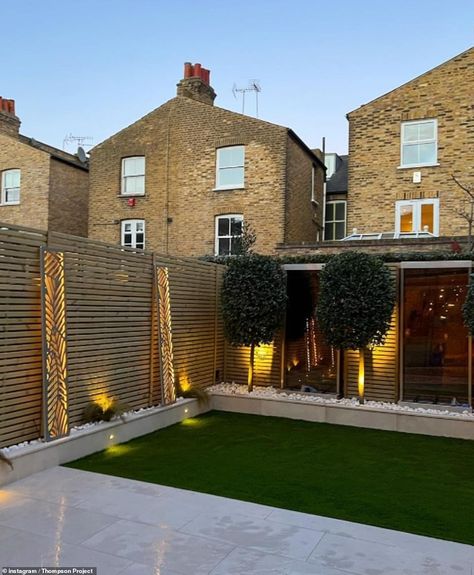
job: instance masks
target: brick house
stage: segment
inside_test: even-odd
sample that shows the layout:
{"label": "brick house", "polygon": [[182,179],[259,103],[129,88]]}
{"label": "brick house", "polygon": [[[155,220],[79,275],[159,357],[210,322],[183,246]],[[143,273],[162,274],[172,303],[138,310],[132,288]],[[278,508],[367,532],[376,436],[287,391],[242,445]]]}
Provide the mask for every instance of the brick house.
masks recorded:
{"label": "brick house", "polygon": [[348,155],[339,155],[336,153],[324,153],[324,160],[326,167],[325,201],[324,238],[325,241],[331,241],[343,239],[347,234],[346,224],[347,216],[348,167]]}
{"label": "brick house", "polygon": [[465,207],[467,196],[453,180],[453,175],[461,181],[472,186],[474,174],[474,47],[422,75],[360,107],[348,114],[349,132],[348,229],[356,228],[358,234],[376,234],[390,232],[382,239],[398,238],[419,236],[434,237],[467,235],[467,222],[457,212]]}
{"label": "brick house", "polygon": [[324,165],[291,129],[216,107],[213,103],[216,95],[209,83],[209,71],[199,65],[186,63],[184,77],[178,84],[177,96],[92,149],[90,155],[89,237],[131,247],[148,249],[167,254],[194,256],[232,253],[244,222],[252,227],[257,237],[255,249],[261,253],[273,253],[277,244],[316,242],[322,229]]}
{"label": "brick house", "polygon": [[0,98],[0,222],[61,232],[87,237],[88,185],[88,167],[75,156],[20,134],[20,120],[15,114],[15,101]]}

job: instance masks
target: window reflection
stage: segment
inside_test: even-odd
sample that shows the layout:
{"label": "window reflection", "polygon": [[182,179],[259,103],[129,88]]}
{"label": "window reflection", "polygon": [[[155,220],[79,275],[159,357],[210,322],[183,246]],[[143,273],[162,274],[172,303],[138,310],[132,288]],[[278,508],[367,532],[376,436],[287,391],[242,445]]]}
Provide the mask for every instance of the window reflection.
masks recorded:
{"label": "window reflection", "polygon": [[404,273],[403,362],[404,400],[411,401],[458,405],[468,405],[468,332],[463,323],[462,308],[465,299],[468,281],[467,269],[406,269]]}

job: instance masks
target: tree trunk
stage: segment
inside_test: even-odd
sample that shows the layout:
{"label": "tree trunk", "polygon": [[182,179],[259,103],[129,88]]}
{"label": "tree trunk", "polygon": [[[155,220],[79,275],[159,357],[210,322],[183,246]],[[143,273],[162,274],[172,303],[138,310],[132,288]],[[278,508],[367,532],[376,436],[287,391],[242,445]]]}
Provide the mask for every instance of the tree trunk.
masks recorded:
{"label": "tree trunk", "polygon": [[250,350],[250,356],[248,372],[248,391],[249,393],[253,391],[254,373],[254,365],[255,345],[251,343]]}
{"label": "tree trunk", "polygon": [[359,348],[359,362],[358,381],[358,385],[359,403],[364,405],[365,399],[365,348]]}

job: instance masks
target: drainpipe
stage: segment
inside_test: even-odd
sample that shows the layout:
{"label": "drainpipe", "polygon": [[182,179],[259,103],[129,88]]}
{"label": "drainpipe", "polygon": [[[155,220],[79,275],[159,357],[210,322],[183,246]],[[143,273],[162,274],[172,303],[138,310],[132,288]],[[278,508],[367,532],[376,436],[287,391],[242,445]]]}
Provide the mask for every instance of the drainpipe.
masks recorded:
{"label": "drainpipe", "polygon": [[[323,193],[323,197],[322,218],[322,239],[324,242],[325,238],[325,219],[326,197],[326,175],[324,176]],[[325,137],[323,137],[322,140],[322,148],[323,162],[325,166]]]}

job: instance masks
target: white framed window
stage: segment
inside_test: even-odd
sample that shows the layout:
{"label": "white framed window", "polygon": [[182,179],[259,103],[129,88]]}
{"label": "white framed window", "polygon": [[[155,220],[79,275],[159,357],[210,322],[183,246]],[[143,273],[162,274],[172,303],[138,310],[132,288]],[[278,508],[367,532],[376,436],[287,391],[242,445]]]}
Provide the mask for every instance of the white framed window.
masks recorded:
{"label": "white framed window", "polygon": [[125,247],[144,249],[145,247],[145,220],[134,219],[132,220],[122,220],[121,225],[121,245]]}
{"label": "white framed window", "polygon": [[324,240],[329,241],[340,240],[346,236],[346,203],[345,199],[340,201],[329,201],[326,203],[325,216],[325,225]]}
{"label": "white framed window", "polygon": [[243,216],[240,214],[228,214],[215,217],[215,255],[235,255],[238,251],[240,247],[240,239],[242,235],[243,227]]}
{"label": "white framed window", "polygon": [[227,189],[244,188],[244,183],[245,147],[241,145],[237,146],[218,148],[216,155],[216,189]]}
{"label": "white framed window", "polygon": [[426,165],[437,165],[437,119],[428,120],[404,122],[401,125],[401,167],[414,167]]}
{"label": "white framed window", "polygon": [[405,234],[428,232],[435,236],[439,236],[439,199],[424,199],[422,200],[402,200],[396,202],[396,216],[395,229],[396,235]]}
{"label": "white framed window", "polygon": [[1,185],[1,194],[0,203],[6,205],[14,205],[20,203],[20,193],[21,169],[11,169],[2,172]]}
{"label": "white framed window", "polygon": [[145,191],[145,156],[138,156],[134,157],[122,158],[122,178],[121,195],[144,195]]}

